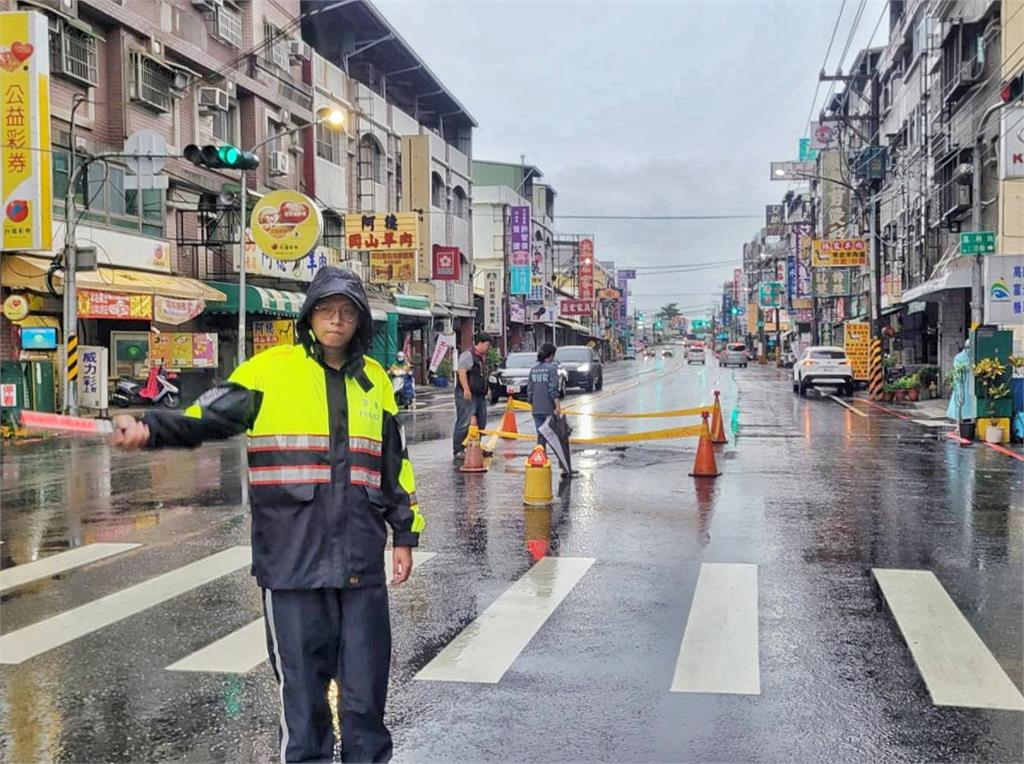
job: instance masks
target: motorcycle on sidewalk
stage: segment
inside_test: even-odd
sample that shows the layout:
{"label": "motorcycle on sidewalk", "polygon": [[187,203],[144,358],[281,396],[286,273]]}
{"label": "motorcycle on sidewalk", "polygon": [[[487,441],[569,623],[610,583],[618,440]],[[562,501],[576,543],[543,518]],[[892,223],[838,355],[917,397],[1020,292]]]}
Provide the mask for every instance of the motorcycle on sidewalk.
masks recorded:
{"label": "motorcycle on sidewalk", "polygon": [[124,375],[118,379],[111,397],[111,402],[122,408],[135,407],[162,406],[173,409],[180,407],[180,388],[171,381],[176,378],[176,374],[166,372],[162,366],[152,366],[145,382]]}

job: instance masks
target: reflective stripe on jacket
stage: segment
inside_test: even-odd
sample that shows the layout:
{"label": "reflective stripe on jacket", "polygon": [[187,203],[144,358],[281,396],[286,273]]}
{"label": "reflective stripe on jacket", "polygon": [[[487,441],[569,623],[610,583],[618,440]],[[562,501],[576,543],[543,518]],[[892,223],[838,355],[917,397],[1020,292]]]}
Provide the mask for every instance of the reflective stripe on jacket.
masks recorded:
{"label": "reflective stripe on jacket", "polygon": [[[261,588],[300,589],[383,584],[387,526],[391,526],[395,546],[416,546],[425,523],[416,500],[415,481],[388,375],[376,361],[367,357],[355,359],[341,373],[327,369],[300,345],[268,349],[237,367],[227,384],[206,393],[182,415],[151,411],[144,419],[151,429],[151,446],[193,446],[202,441],[248,431],[248,463],[252,517],[253,572]],[[344,395],[335,398],[347,411],[335,412],[333,442],[328,401],[330,384],[344,385]]]}

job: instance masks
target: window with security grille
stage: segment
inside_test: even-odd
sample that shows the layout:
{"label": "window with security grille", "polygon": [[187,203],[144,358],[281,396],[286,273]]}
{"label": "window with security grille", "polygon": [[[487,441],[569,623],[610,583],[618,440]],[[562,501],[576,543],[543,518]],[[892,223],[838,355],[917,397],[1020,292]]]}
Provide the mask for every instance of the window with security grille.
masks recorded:
{"label": "window with security grille", "polygon": [[170,111],[172,106],[171,90],[173,83],[173,74],[171,70],[157,61],[147,56],[139,54],[133,54],[134,63],[133,70],[135,97],[139,100],[162,111]]}
{"label": "window with security grille", "polygon": [[58,19],[51,19],[49,37],[51,67],[54,74],[58,74],[87,85],[93,86],[97,84],[97,59],[95,38],[86,32],[66,24]]}
{"label": "window with security grille", "polygon": [[216,37],[234,47],[241,48],[243,43],[242,15],[239,11],[227,5],[218,6],[215,16],[216,27],[215,32]]}
{"label": "window with security grille", "polygon": [[264,32],[264,38],[263,59],[277,65],[283,68],[287,68],[289,63],[288,49],[289,45],[287,37],[278,29],[272,24],[264,22],[263,28]]}

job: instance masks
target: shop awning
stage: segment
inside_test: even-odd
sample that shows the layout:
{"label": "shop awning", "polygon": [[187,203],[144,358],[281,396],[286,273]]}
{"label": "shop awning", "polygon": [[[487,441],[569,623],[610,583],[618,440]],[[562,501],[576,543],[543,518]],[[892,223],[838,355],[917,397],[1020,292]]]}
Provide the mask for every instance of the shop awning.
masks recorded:
{"label": "shop awning", "polygon": [[957,258],[944,273],[902,293],[901,300],[903,304],[918,301],[938,301],[939,297],[936,293],[953,289],[971,288],[973,262],[971,258]]}
{"label": "shop awning", "polygon": [[433,315],[430,310],[419,308],[411,308],[398,305],[400,306],[396,306],[396,312],[401,316],[422,318],[427,319],[432,319]]}
{"label": "shop awning", "polygon": [[[78,271],[76,282],[78,289],[123,293],[160,295],[166,297],[212,301],[225,300],[224,293],[198,280],[183,276],[130,270],[101,265],[96,271]],[[25,289],[43,294],[48,294],[45,277],[50,264],[50,259],[23,255],[4,255],[0,277],[4,286],[15,289]],[[63,280],[58,272],[54,279],[55,286],[62,287]]]}
{"label": "shop awning", "polygon": [[580,323],[578,322],[563,318],[560,318],[556,320],[557,325],[582,333],[589,336],[589,329]]}
{"label": "shop awning", "polygon": [[374,321],[387,322],[389,313],[395,313],[396,310],[394,305],[390,303],[386,303],[379,300],[375,300],[371,298],[369,301],[372,317]]}
{"label": "shop awning", "polygon": [[[294,318],[298,317],[306,296],[298,292],[246,285],[246,314],[252,313]],[[207,303],[206,311],[213,313],[237,313],[239,308],[238,283],[213,281],[207,283],[225,294],[226,300]]]}

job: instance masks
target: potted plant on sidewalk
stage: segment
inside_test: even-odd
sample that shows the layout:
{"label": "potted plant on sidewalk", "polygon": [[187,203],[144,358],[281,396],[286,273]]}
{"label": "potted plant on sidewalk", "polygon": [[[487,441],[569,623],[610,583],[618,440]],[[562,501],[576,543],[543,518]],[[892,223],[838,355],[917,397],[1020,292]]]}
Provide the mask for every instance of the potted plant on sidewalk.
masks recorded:
{"label": "potted plant on sidewalk", "polygon": [[450,357],[446,357],[439,365],[434,380],[435,387],[444,388],[448,386],[452,371],[452,365]]}
{"label": "potted plant on sidewalk", "polygon": [[884,400],[887,402],[891,402],[894,400],[896,389],[895,383],[884,383],[882,388]]}
{"label": "potted plant on sidewalk", "polygon": [[921,385],[919,374],[915,373],[904,377],[906,381],[907,397],[911,402],[919,401]]}

